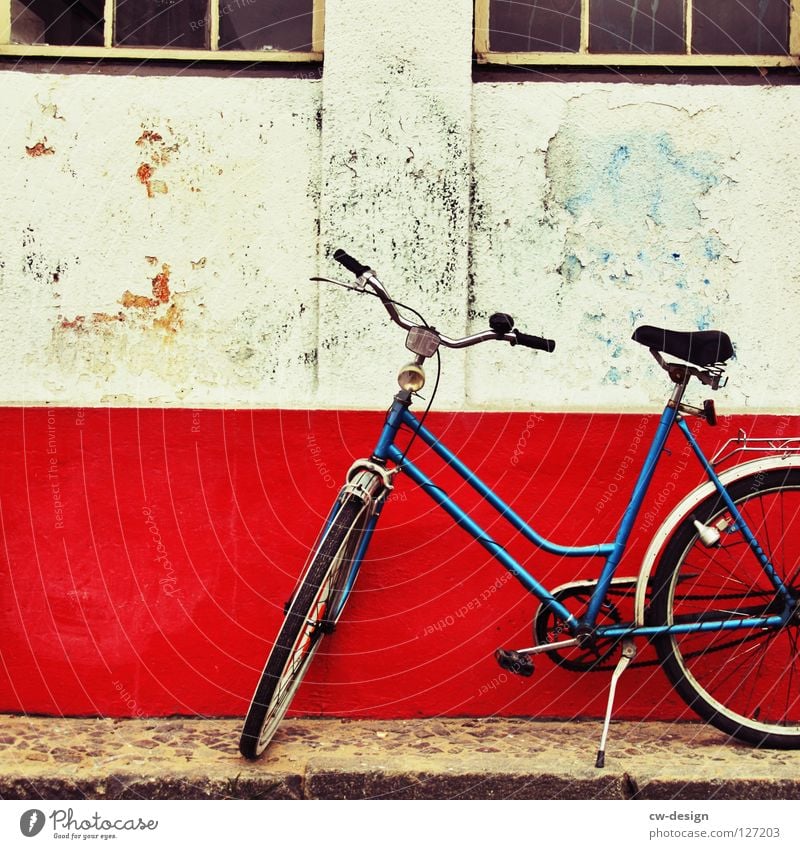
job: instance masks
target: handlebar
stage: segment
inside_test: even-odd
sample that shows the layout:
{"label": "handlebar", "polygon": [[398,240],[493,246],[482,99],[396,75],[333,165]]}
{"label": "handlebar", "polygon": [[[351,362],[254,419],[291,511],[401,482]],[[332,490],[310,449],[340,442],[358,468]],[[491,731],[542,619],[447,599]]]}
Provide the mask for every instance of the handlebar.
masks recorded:
{"label": "handlebar", "polygon": [[368,267],[363,265],[351,256],[341,249],[337,249],[333,254],[333,258],[347,269],[353,273],[356,277],[360,277],[371,270]]}
{"label": "handlebar", "polygon": [[[506,314],[495,314],[490,321],[491,329],[460,338],[450,338],[438,331],[434,331],[441,345],[451,348],[463,348],[488,341],[506,341],[512,345],[519,345],[551,353],[555,348],[555,341],[522,332],[513,328],[513,318]],[[393,300],[373,270],[360,262],[341,249],[337,249],[333,255],[334,259],[354,274],[364,289],[368,286],[376,296],[380,298],[392,321],[408,331],[418,326],[403,318],[399,313]]]}

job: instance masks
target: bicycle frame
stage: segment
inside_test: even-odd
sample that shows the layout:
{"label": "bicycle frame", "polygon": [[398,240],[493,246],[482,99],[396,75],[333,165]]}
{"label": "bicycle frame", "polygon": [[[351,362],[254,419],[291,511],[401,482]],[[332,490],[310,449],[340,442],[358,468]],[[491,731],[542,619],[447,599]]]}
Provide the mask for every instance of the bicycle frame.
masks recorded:
{"label": "bicycle frame", "polygon": [[[527,678],[535,672],[531,655],[553,651],[552,660],[576,671],[600,670],[616,654],[596,765],[603,766],[617,683],[638,654],[634,638],[653,639],[660,661],[682,699],[698,714],[725,733],[755,745],[800,748],[800,715],[788,710],[795,707],[794,667],[782,678],[776,704],[770,695],[777,686],[768,667],[766,685],[759,682],[766,652],[784,627],[790,650],[796,659],[796,628],[800,622],[795,563],[785,584],[777,571],[785,566],[780,555],[767,555],[752,531],[763,534],[765,549],[772,550],[763,497],[777,491],[783,540],[783,491],[800,489],[800,457],[790,461],[775,457],[733,466],[717,474],[685,422],[684,416],[696,416],[715,424],[713,402],[705,401],[701,409],[681,402],[691,377],[715,391],[734,352],[730,337],[720,331],[679,332],[645,325],[634,330],[633,340],[647,347],[675,386],[658,422],[612,541],[580,546],[559,545],[538,533],[425,426],[426,412],[418,417],[410,411],[413,396],[426,383],[422,365],[442,348],[462,349],[485,342],[504,342],[546,352],[555,350],[554,340],[521,332],[507,312],[489,316],[489,329],[452,339],[427,324],[420,314],[392,299],[374,272],[340,249],[333,257],[357,277],[354,285],[314,277],[378,297],[392,321],[407,331],[406,346],[416,357],[397,374],[401,391],[394,398],[372,455],[353,463],[309,559],[305,573],[287,605],[285,622],[271,651],[245,720],[239,749],[247,757],[257,757],[269,743],[310,660],[318,640],[333,631],[349,595],[397,473],[403,472],[541,603],[534,620],[535,646],[516,650],[498,648],[494,656],[500,667]],[[598,579],[571,582],[551,591],[486,532],[407,455],[416,439],[429,448],[532,546],[557,557],[602,558]],[[635,577],[615,577],[667,442],[676,424],[707,477],[673,509],[653,535]],[[694,674],[706,652],[684,651],[683,641],[669,636],[743,631],[742,641],[766,637],[744,674],[754,682],[740,698],[739,658],[752,656],[752,645],[734,657],[736,664],[720,682],[718,664],[700,666],[700,680]],[[751,570],[738,582],[745,591],[711,596],[721,602],[697,608],[688,590],[701,583],[700,600],[708,600],[701,582],[737,580],[712,555],[709,576],[703,563],[689,563],[698,545],[721,549],[724,566],[744,552]],[[629,621],[622,621],[608,604],[618,586],[634,604]],[[753,512],[752,529],[744,517],[753,498],[764,519]],[[738,647],[740,639],[712,640],[719,648]],[[786,466],[787,475],[758,478]],[[403,450],[396,443],[409,432],[413,435]],[[422,324],[404,317],[397,309],[411,312]],[[661,551],[663,557],[655,572],[651,572]],[[666,362],[662,354],[685,362]],[[746,604],[729,601],[742,597]]]}
{"label": "bicycle frame", "polygon": [[[756,628],[777,628],[785,624],[790,614],[792,599],[679,412],[680,401],[685,387],[685,383],[677,385],[663,412],[613,541],[579,547],[559,545],[541,536],[432,433],[410,410],[411,397],[409,392],[398,392],[389,411],[372,459],[380,463],[392,462],[424,491],[526,588],[562,620],[573,638],[580,633],[592,632],[599,638],[653,637],[658,635]],[[644,500],[668,438],[675,423],[683,434],[708,477],[718,492],[748,544],[775,588],[786,603],[782,615],[749,617],[736,620],[709,620],[668,625],[639,625],[627,623],[595,627],[598,616],[626,547],[637,516]],[[605,559],[585,616],[578,619],[422,471],[395,443],[403,425],[409,429],[430,448],[523,536],[536,547],[551,554],[568,557],[601,557]],[[539,651],[553,650],[576,642],[572,639],[540,647]],[[356,558],[356,567],[348,582],[349,590],[361,559]],[[374,526],[374,519],[369,526],[368,538]]]}

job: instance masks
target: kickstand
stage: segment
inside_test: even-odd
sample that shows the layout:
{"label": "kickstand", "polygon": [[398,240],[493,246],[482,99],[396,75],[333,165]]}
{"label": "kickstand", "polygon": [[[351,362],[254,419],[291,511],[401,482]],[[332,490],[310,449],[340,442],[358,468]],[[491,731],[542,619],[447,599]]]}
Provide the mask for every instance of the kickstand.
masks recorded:
{"label": "kickstand", "polygon": [[606,712],[600,744],[595,764],[596,768],[603,768],[605,764],[605,752],[607,739],[611,718],[616,688],[619,679],[636,655],[636,648],[633,640],[629,638],[622,641],[622,654],[612,675],[609,692]]}

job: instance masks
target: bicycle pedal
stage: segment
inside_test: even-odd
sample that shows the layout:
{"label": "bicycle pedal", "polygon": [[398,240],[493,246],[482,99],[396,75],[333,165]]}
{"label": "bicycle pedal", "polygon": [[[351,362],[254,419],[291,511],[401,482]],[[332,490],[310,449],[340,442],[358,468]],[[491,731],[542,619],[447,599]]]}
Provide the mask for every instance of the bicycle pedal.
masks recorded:
{"label": "bicycle pedal", "polygon": [[495,653],[495,658],[500,667],[520,676],[529,677],[533,675],[535,670],[533,662],[530,655],[520,653],[512,650],[498,649]]}

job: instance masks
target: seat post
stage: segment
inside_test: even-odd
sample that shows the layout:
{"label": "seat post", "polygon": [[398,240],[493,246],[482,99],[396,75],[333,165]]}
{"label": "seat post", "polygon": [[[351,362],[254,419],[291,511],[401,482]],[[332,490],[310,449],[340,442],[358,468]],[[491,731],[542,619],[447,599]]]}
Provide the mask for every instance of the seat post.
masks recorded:
{"label": "seat post", "polygon": [[[681,367],[673,367],[670,371],[670,377],[675,383],[675,385],[668,402],[668,406],[679,410],[690,376],[689,370]],[[676,372],[682,371],[682,379]]]}

